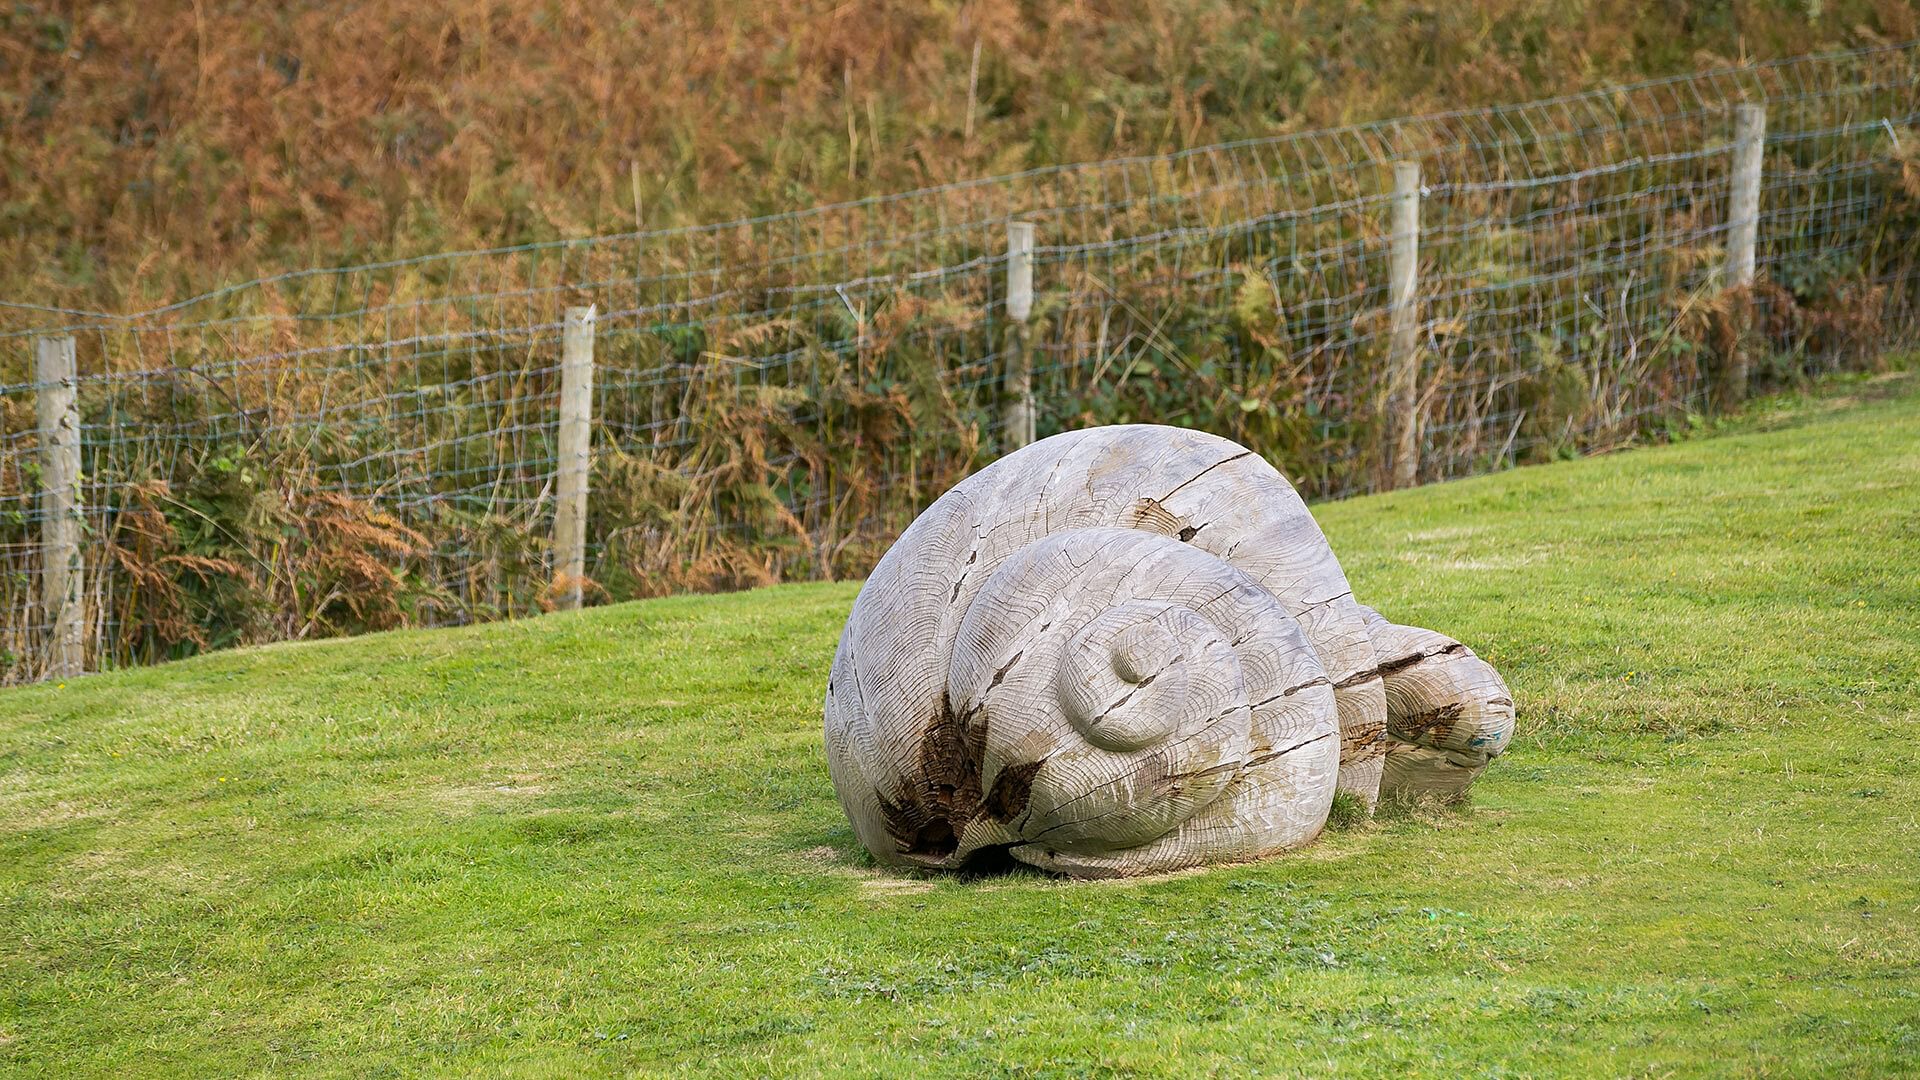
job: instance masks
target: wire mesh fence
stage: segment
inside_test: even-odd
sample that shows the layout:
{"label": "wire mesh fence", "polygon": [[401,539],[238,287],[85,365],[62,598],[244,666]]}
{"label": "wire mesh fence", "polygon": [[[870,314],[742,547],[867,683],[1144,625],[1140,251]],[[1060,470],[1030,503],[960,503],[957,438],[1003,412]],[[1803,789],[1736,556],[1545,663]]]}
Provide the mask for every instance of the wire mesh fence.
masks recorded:
{"label": "wire mesh fence", "polygon": [[[1096,423],[1149,421],[1205,427],[1259,449],[1314,498],[1374,489],[1390,481],[1388,269],[1393,163],[1421,163],[1415,431],[1421,481],[1457,476],[1653,436],[1712,405],[1720,371],[1737,362],[1762,382],[1863,362],[1914,341],[1920,289],[1920,48],[1910,44],[1723,70],[1513,106],[1416,117],[985,179],[753,220],[283,274],[133,315],[0,306],[0,681],[43,676],[54,619],[44,584],[45,492],[32,343],[71,334],[78,354],[80,619],[88,668],[150,662],[234,643],[515,616],[550,606],[562,319],[567,306],[596,306],[586,592],[612,598],[861,574],[925,503],[1015,441],[1004,422],[1008,361],[1030,366],[1038,434]],[[1724,275],[1734,108],[1745,102],[1767,111],[1754,286],[1730,289]],[[1007,317],[1008,222],[1034,224],[1032,314]]]}

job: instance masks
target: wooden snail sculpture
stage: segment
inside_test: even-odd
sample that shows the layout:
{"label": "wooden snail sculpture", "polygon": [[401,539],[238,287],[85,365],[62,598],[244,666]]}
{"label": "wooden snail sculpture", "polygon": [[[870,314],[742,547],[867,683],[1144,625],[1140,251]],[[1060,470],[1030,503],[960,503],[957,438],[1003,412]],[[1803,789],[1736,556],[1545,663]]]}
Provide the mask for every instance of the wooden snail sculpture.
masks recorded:
{"label": "wooden snail sculpture", "polygon": [[1325,825],[1337,791],[1351,792],[1370,810],[1382,795],[1459,797],[1511,738],[1513,702],[1499,674],[1462,644],[1436,632],[1394,624],[1357,602],[1327,541],[1291,484],[1258,455],[1223,438],[1171,426],[1125,425],[1062,433],[1012,453],[948,491],[909,527],[878,565],[854,603],[831,670],[823,711],[831,780],[859,839],[882,863],[954,869],[996,853],[1075,877],[1126,876],[1263,857],[1313,841]]}

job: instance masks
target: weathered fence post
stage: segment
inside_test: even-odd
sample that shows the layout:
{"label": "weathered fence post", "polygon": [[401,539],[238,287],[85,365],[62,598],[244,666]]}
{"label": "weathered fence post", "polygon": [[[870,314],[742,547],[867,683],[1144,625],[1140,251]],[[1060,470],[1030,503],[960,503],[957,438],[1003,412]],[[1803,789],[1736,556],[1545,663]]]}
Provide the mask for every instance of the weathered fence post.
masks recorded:
{"label": "weathered fence post", "polygon": [[38,432],[42,463],[42,602],[49,624],[47,677],[64,678],[81,674],[84,662],[82,585],[84,576],[81,550],[82,512],[79,490],[81,468],[75,338],[66,336],[36,338],[36,386]]}
{"label": "weathered fence post", "polygon": [[[1726,288],[1747,291],[1755,280],[1757,231],[1765,142],[1765,107],[1745,103],[1737,107],[1732,152],[1725,276]],[[1750,362],[1744,339],[1751,324],[1752,302],[1749,295],[1740,295],[1729,315],[1735,320],[1736,334],[1732,355],[1727,357],[1725,395],[1729,405],[1746,399]]]}
{"label": "weathered fence post", "polygon": [[1397,489],[1414,485],[1419,465],[1418,434],[1418,322],[1417,277],[1420,218],[1421,169],[1417,162],[1408,161],[1395,163],[1389,275],[1390,335],[1387,410],[1393,436],[1391,463],[1391,486]]}
{"label": "weathered fence post", "polygon": [[591,427],[595,306],[566,308],[563,336],[553,552],[557,606],[563,610],[576,610],[581,606],[585,564],[585,542],[588,491],[591,462]]}
{"label": "weathered fence post", "polygon": [[1004,419],[1009,450],[1032,444],[1035,439],[1035,406],[1033,397],[1031,359],[1027,348],[1026,325],[1032,306],[1032,259],[1035,227],[1031,222],[1008,222],[1007,296],[1006,310],[1010,323],[1007,339],[1007,357],[1005,391],[1007,400]]}

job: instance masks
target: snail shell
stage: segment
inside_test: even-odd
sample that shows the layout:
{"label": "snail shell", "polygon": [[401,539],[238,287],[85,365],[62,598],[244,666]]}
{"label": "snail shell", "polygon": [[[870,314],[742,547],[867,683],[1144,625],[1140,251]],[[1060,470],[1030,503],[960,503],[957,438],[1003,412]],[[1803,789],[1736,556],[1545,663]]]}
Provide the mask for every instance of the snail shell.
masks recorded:
{"label": "snail shell", "polygon": [[[949,490],[908,528],[871,574],[850,615],[831,670],[824,709],[830,775],[859,840],[882,862],[952,869],[994,852],[1080,877],[1134,874],[1264,856],[1311,841],[1323,827],[1337,788],[1372,806],[1391,763],[1397,785],[1456,795],[1505,744],[1512,708],[1496,673],[1449,638],[1391,624],[1357,602],[1326,540],[1292,486],[1259,456],[1223,438],[1170,426],[1126,425],[1059,434],[1009,455]],[[1478,704],[1447,723],[1394,723],[1393,700],[1411,715],[1450,707],[1460,687]]]}

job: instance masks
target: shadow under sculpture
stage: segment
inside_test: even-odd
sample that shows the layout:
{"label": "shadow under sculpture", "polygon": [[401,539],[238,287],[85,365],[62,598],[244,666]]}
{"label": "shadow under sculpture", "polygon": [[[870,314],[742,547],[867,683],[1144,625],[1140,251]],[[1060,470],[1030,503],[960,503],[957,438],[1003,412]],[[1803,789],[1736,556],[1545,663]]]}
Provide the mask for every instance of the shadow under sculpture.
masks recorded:
{"label": "shadow under sculpture", "polygon": [[1142,874],[1263,857],[1311,842],[1324,828],[1337,792],[1349,792],[1370,810],[1382,796],[1458,798],[1510,740],[1513,700],[1498,673],[1459,642],[1433,631],[1394,624],[1357,602],[1327,541],[1293,486],[1259,455],[1217,435],[1167,426],[1124,425],[1061,433],[1006,456],[944,494],[903,533],[862,588],[838,645],[823,706],[830,778],[860,841],[881,863],[951,869],[1002,855],[1079,878]]}

